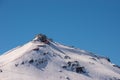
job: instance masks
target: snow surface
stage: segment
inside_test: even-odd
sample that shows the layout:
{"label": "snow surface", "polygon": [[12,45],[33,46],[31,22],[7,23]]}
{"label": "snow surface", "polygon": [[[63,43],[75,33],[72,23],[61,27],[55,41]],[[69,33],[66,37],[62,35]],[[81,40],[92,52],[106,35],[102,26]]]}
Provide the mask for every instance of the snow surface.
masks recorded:
{"label": "snow surface", "polygon": [[[32,40],[34,41],[31,41],[22,46],[15,48],[0,56],[0,80],[120,80],[120,68],[118,67],[114,67],[112,63],[105,58],[91,53],[84,50],[82,50],[75,48],[63,45],[56,42],[51,42],[48,44],[46,44],[42,42]],[[78,72],[76,71],[79,66],[81,70]]]}

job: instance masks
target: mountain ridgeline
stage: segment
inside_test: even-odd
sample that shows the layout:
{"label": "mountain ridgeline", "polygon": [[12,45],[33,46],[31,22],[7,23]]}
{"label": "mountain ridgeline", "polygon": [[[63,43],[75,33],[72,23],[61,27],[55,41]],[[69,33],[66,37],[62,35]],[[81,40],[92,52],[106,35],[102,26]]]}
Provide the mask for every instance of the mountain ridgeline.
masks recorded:
{"label": "mountain ridgeline", "polygon": [[22,46],[17,47],[5,53],[0,56],[0,80],[120,80],[120,68],[119,66],[112,63],[109,58],[104,57],[96,55],[90,52],[76,48],[67,46],[64,45],[53,41],[53,40],[48,38],[46,35],[42,34],[38,34],[33,40],[27,43]]}

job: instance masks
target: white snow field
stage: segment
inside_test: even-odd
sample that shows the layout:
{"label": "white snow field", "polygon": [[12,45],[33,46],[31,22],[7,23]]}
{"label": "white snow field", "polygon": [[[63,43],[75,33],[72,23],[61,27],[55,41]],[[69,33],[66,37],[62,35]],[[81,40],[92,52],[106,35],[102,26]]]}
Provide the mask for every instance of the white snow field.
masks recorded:
{"label": "white snow field", "polygon": [[22,46],[20,46],[9,51],[0,56],[0,80],[120,80],[120,67],[110,62],[109,58],[102,57],[91,53],[84,50],[80,50],[80,49],[67,46],[61,44],[56,42],[51,41],[46,38],[46,40],[39,40],[38,35],[37,38],[36,38]]}

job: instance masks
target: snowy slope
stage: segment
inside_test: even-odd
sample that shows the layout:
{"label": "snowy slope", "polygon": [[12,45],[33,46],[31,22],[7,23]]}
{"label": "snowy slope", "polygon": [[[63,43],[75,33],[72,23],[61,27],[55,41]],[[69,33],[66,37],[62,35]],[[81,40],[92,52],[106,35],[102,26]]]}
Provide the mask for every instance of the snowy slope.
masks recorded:
{"label": "snowy slope", "polygon": [[120,67],[111,63],[109,59],[104,57],[98,56],[89,52],[75,48],[66,46],[55,42],[49,41],[49,43],[45,41],[39,41],[38,38],[35,38],[35,39],[29,42],[22,46],[15,48],[0,56],[0,80],[120,80]]}

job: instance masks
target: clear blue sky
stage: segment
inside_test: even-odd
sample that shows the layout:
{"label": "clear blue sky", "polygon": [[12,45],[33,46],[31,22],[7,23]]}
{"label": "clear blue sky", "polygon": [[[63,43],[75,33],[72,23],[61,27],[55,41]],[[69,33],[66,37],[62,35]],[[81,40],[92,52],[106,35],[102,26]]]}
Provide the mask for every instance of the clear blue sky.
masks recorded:
{"label": "clear blue sky", "polygon": [[120,65],[120,0],[0,0],[0,54],[1,54],[6,51],[19,45],[21,45],[33,39],[34,35],[38,34],[39,33],[43,33],[47,35],[55,41],[64,44],[68,45],[72,45],[79,48],[96,53],[99,55],[106,56],[110,57],[113,63]]}

